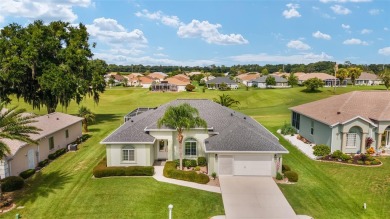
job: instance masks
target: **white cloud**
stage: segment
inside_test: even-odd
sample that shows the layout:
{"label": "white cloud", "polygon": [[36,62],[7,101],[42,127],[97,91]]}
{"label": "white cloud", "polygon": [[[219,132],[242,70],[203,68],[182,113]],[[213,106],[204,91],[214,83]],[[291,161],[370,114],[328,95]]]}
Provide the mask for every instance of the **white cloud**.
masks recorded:
{"label": "white cloud", "polygon": [[212,44],[225,45],[243,44],[247,44],[249,42],[240,34],[221,34],[218,29],[219,29],[223,26],[219,24],[212,24],[207,21],[192,20],[191,22],[185,25],[180,26],[177,32],[178,36],[182,38],[200,38],[207,42]]}
{"label": "white cloud", "polygon": [[384,26],[384,31],[389,31],[389,28],[385,27]]}
{"label": "white cloud", "polygon": [[378,50],[378,52],[379,54],[387,56],[390,56],[390,47],[385,47]]}
{"label": "white cloud", "polygon": [[355,3],[370,2],[373,0],[320,0],[320,2],[325,3],[345,3],[350,2]]}
{"label": "white cloud", "polygon": [[233,60],[231,61],[246,63],[256,63],[254,62],[260,63],[258,62],[267,63],[288,63],[292,64],[301,63],[306,64],[321,61],[326,61],[331,60],[334,58],[333,57],[323,52],[319,54],[311,53],[307,53],[292,55],[270,55],[265,53],[257,54],[246,54],[235,56],[229,57]]}
{"label": "white cloud", "polygon": [[312,34],[313,37],[321,39],[330,40],[331,38],[331,36],[327,34],[323,33],[322,33],[319,31],[315,32]]}
{"label": "white cloud", "polygon": [[128,31],[114,19],[106,18],[103,17],[95,19],[91,25],[86,25],[87,29],[93,39],[94,37],[104,43],[109,44],[113,46],[117,45],[121,47],[124,45],[128,45],[134,47],[144,47],[148,42],[142,31],[138,29],[134,29],[133,31]]}
{"label": "white cloud", "polygon": [[369,45],[369,43],[365,41],[359,40],[361,39],[352,38],[351,39],[345,40],[343,43],[343,44],[348,45]]}
{"label": "white cloud", "polygon": [[334,13],[342,15],[346,15],[351,13],[351,10],[340,5],[334,5],[330,7],[333,11]]}
{"label": "white cloud", "polygon": [[350,29],[350,25],[342,24],[341,27],[346,30]]}
{"label": "white cloud", "polygon": [[157,51],[161,51],[164,50],[164,47],[159,46],[158,48],[157,46]]}
{"label": "white cloud", "polygon": [[294,4],[290,3],[286,5],[288,9],[284,10],[282,14],[286,19],[288,19],[296,17],[301,17],[300,13],[296,10],[300,7],[299,6],[298,4]]}
{"label": "white cloud", "polygon": [[308,50],[312,48],[308,45],[299,40],[291,40],[291,41],[287,43],[287,47],[290,48],[300,50]]}
{"label": "white cloud", "polygon": [[22,0],[18,1],[10,0],[0,0],[0,22],[5,20],[8,16],[15,17],[21,17],[33,20],[40,19],[46,22],[57,20],[61,20],[71,22],[75,21],[78,17],[73,10],[74,7],[88,7],[92,5],[91,0],[58,0],[54,1],[42,0],[36,0],[32,1],[28,0]]}
{"label": "white cloud", "polygon": [[159,57],[167,57],[169,56],[163,53],[155,53],[152,55]]}
{"label": "white cloud", "polygon": [[384,10],[376,9],[370,9],[369,12],[370,15],[378,15]]}
{"label": "white cloud", "polygon": [[361,34],[368,34],[372,33],[372,30],[368,29],[363,29],[361,32]]}
{"label": "white cloud", "polygon": [[163,12],[159,11],[155,12],[149,12],[148,10],[144,9],[141,11],[139,11],[134,14],[138,17],[143,17],[152,20],[157,20],[164,24],[165,25],[173,27],[178,27],[183,24],[177,16],[174,16],[164,15]]}

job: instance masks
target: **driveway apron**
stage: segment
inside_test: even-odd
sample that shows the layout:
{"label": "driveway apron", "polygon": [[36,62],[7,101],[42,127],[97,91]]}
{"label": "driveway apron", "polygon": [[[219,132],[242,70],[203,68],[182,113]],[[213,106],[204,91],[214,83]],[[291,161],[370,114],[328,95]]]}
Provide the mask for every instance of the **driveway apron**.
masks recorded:
{"label": "driveway apron", "polygon": [[238,176],[221,176],[219,177],[226,217],[228,219],[257,219],[264,218],[273,219],[271,218],[285,219],[298,218],[294,211],[274,181],[271,177]]}

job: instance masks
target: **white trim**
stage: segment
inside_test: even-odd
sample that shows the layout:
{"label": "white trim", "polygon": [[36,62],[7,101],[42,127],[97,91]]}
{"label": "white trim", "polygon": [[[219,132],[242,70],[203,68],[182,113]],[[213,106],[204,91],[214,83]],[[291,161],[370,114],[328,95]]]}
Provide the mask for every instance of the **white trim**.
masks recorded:
{"label": "white trim", "polygon": [[233,154],[231,155],[238,154],[243,154],[247,153],[254,154],[287,154],[290,152],[288,151],[207,151],[205,148],[205,153],[209,153],[224,154]]}
{"label": "white trim", "polygon": [[98,142],[101,144],[107,145],[108,144],[154,144],[156,140],[155,138],[153,142],[103,142],[105,141]]}
{"label": "white trim", "polygon": [[344,124],[343,125],[358,118],[360,118],[362,120],[367,122],[371,124],[375,127],[377,127],[377,125],[376,124],[371,122],[372,121],[367,120],[364,118],[360,116],[355,116],[357,117],[354,117],[349,120],[343,122],[340,124]]}
{"label": "white trim", "polygon": [[[154,128],[152,129],[148,129],[147,126],[144,130],[145,132],[148,131],[166,131],[164,132],[169,131],[177,131],[177,129],[157,129],[159,128],[155,129]],[[209,131],[210,130],[214,130],[214,128],[212,127],[209,127],[205,128],[191,128],[189,129],[188,130],[205,130]],[[188,131],[186,130],[188,129],[185,129],[184,130]]]}

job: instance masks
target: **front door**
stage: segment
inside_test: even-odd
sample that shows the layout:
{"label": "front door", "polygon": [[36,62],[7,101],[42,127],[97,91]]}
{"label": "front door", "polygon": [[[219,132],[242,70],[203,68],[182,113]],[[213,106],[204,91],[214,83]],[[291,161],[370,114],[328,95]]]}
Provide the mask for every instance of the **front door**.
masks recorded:
{"label": "front door", "polygon": [[157,159],[160,160],[167,160],[168,156],[168,144],[167,140],[158,140],[157,151]]}
{"label": "front door", "polygon": [[28,168],[30,169],[34,169],[35,167],[35,151],[34,149],[30,149],[28,152]]}

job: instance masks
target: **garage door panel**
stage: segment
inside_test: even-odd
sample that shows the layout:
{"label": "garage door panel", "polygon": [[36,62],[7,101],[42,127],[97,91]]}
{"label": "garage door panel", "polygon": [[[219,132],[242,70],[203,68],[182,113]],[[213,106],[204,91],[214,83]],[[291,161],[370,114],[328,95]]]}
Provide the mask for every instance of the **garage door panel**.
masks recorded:
{"label": "garage door panel", "polygon": [[221,155],[218,157],[218,161],[219,167],[218,166],[219,171],[219,175],[233,175],[233,156],[227,155]]}
{"label": "garage door panel", "polygon": [[267,176],[271,176],[272,155],[236,155],[234,156],[234,160],[233,171],[234,175],[246,175]]}

